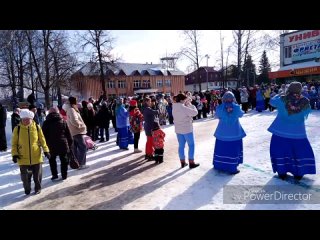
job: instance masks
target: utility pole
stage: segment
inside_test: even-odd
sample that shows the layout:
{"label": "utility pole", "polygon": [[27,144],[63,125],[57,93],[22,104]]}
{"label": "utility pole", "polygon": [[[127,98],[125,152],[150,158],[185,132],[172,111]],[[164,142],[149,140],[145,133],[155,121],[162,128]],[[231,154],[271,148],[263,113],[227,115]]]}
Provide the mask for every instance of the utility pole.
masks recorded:
{"label": "utility pole", "polygon": [[208,66],[208,60],[210,57],[207,53],[205,56],[207,59],[207,68]]}

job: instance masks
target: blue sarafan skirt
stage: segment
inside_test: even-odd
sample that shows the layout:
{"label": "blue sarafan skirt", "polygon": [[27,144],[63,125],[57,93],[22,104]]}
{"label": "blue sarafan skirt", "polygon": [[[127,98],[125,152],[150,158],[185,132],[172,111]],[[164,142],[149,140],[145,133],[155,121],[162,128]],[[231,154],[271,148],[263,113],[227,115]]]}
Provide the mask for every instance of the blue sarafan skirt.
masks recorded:
{"label": "blue sarafan skirt", "polygon": [[259,111],[260,112],[265,110],[265,104],[264,100],[258,100],[260,101],[256,101],[256,111]]}
{"label": "blue sarafan skirt", "polygon": [[273,172],[278,172],[278,174],[285,174],[288,172],[296,176],[302,176],[306,174],[316,174],[315,159],[313,151],[309,141],[307,138],[301,139],[294,139],[281,137],[273,134],[271,139],[270,148],[270,155],[272,164]]}
{"label": "blue sarafan skirt", "polygon": [[122,148],[127,148],[129,144],[133,144],[134,142],[133,134],[132,133],[129,128],[130,127],[126,127],[122,128],[118,128],[118,136],[119,146],[122,150]]}
{"label": "blue sarafan skirt", "polygon": [[232,173],[236,173],[238,165],[243,162],[243,143],[242,139],[234,141],[224,141],[216,139],[215,147],[213,157],[213,164],[215,169],[225,171]]}

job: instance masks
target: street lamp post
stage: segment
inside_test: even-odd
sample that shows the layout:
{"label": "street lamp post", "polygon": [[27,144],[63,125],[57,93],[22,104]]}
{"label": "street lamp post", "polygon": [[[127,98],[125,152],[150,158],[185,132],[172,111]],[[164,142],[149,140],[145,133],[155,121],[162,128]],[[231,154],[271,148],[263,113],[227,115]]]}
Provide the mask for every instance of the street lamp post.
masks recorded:
{"label": "street lamp post", "polygon": [[[208,76],[208,71],[206,68],[206,74],[207,72],[206,76],[207,74],[206,78],[207,82],[207,92],[209,89]],[[208,66],[208,59],[210,58],[208,54],[205,55],[205,56],[207,59],[207,68]]]}

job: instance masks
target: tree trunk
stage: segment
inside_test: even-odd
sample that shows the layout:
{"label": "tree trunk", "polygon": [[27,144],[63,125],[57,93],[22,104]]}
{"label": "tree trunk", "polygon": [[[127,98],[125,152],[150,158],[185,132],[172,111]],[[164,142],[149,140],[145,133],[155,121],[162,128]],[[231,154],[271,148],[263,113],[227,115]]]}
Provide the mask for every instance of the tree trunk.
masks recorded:
{"label": "tree trunk", "polygon": [[51,105],[50,102],[50,90],[51,89],[48,88],[44,89],[45,98],[45,102],[47,109],[49,109]]}
{"label": "tree trunk", "polygon": [[59,106],[62,106],[62,98],[60,86],[58,86],[57,89],[58,103]]}
{"label": "tree trunk", "polygon": [[20,51],[19,58],[19,72],[20,88],[20,95],[19,97],[21,102],[24,101],[24,87],[23,89],[24,81],[24,77],[23,60],[21,54],[21,53]]}

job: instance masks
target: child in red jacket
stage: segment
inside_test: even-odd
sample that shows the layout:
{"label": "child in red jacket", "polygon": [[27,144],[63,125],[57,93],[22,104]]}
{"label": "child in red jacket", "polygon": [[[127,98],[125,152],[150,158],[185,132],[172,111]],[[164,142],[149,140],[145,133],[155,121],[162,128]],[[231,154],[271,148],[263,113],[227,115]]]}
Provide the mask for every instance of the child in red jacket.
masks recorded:
{"label": "child in red jacket", "polygon": [[164,142],[165,134],[161,129],[159,123],[160,122],[154,122],[154,123],[152,131],[153,145],[155,149],[155,153],[154,158],[156,163],[160,163],[159,164],[163,162],[164,146]]}

